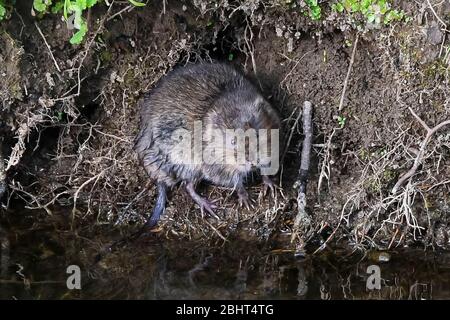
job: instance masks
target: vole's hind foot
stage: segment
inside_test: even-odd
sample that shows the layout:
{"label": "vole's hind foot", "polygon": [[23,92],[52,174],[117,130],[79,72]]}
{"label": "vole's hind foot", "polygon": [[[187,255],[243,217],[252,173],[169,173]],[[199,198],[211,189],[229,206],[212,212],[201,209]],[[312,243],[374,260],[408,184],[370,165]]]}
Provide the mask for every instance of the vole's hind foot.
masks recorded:
{"label": "vole's hind foot", "polygon": [[248,210],[253,209],[254,209],[254,202],[250,197],[247,191],[244,187],[239,187],[237,190],[238,200],[240,208],[241,207],[246,207]]}
{"label": "vole's hind foot", "polygon": [[200,207],[202,215],[203,217],[205,211],[210,215],[216,219],[219,220],[221,219],[215,214],[214,210],[218,208],[214,203],[218,201],[218,200],[211,201],[205,198],[201,197],[202,198],[198,201],[195,202],[200,206]]}
{"label": "vole's hind foot", "polygon": [[191,197],[199,206],[200,207],[202,216],[204,216],[205,211],[210,215],[215,218],[219,220],[219,217],[215,214],[214,209],[217,209],[217,206],[215,204],[218,200],[211,201],[201,196],[195,191],[195,187],[193,183],[191,182],[190,182],[186,184],[186,190]]}
{"label": "vole's hind foot", "polygon": [[267,195],[269,190],[270,190],[270,194],[274,199],[275,197],[275,193],[278,186],[276,186],[274,182],[269,178],[269,176],[264,175],[262,176],[263,182],[263,187],[260,194],[259,198],[265,198]]}

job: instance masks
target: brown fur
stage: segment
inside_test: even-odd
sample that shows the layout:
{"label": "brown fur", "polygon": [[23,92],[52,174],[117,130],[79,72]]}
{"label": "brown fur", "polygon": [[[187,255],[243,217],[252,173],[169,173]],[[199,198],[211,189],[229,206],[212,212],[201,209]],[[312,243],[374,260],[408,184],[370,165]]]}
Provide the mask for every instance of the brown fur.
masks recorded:
{"label": "brown fur", "polygon": [[[172,141],[172,133],[177,129],[183,128],[189,130],[193,130],[193,122],[198,119],[204,122],[204,133],[209,125],[214,128],[247,129],[251,120],[254,129],[265,128],[279,128],[280,121],[275,111],[259,92],[254,85],[235,69],[225,64],[215,63],[213,64],[199,64],[174,70],[161,80],[153,90],[144,97],[141,106],[140,114],[141,118],[139,135],[136,140],[135,148],[148,174],[153,178],[159,181],[164,181],[167,185],[171,186],[181,180],[198,181],[205,178],[216,184],[233,187],[244,178],[248,172],[242,172],[235,167],[229,166],[216,167],[212,165],[189,166],[175,165],[167,162],[167,155],[174,144],[179,141]],[[259,100],[260,104],[253,104]]]}
{"label": "brown fur", "polygon": [[139,134],[136,139],[135,148],[140,160],[150,177],[154,179],[159,183],[169,187],[181,181],[195,183],[205,179],[214,184],[232,188],[241,187],[252,168],[244,166],[219,164],[179,164],[171,162],[171,152],[173,148],[179,141],[174,139],[174,130],[183,129],[193,131],[194,121],[201,120],[203,127],[203,133],[208,134],[211,129],[271,129],[280,127],[280,121],[276,112],[264,98],[256,87],[238,71],[229,65],[220,63],[202,63],[179,68],[172,71],[159,81],[155,88],[145,96],[141,102]]}

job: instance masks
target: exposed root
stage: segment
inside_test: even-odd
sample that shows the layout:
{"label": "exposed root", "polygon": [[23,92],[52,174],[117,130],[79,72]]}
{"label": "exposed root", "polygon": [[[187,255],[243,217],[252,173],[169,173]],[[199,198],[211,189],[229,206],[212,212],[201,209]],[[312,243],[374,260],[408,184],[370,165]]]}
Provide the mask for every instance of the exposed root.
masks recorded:
{"label": "exposed root", "polygon": [[393,194],[396,194],[400,187],[409,179],[415,174],[422,162],[426,149],[426,148],[434,133],[446,126],[450,124],[450,120],[444,121],[432,128],[431,128],[419,117],[417,115],[410,107],[409,109],[412,114],[427,132],[426,136],[422,142],[421,141],[421,146],[419,152],[418,152],[412,167],[408,172],[401,176],[393,188],[392,191]]}
{"label": "exposed root", "polygon": [[319,177],[318,176],[317,191],[319,195],[322,188],[323,180],[326,179],[328,183],[328,189],[330,189],[330,185],[329,183],[331,176],[331,153],[333,145],[332,144],[333,138],[339,128],[334,128],[332,132],[329,136],[324,147],[323,156],[322,162],[321,163]]}
{"label": "exposed root", "polygon": [[26,149],[26,141],[32,129],[37,127],[38,124],[44,122],[44,116],[41,114],[33,114],[31,115],[27,115],[25,121],[21,123],[20,127],[16,130],[17,136],[17,141],[11,152],[5,171],[7,171],[18,164],[24,153]]}

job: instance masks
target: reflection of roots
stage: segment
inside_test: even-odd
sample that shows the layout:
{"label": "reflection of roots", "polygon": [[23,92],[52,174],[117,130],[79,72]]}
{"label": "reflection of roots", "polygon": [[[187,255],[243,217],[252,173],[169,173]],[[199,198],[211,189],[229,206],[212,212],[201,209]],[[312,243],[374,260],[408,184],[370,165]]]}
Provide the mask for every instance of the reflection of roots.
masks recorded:
{"label": "reflection of roots", "polygon": [[10,243],[8,238],[8,234],[4,231],[2,227],[0,225],[0,275],[2,278],[6,278],[8,271],[10,260]]}
{"label": "reflection of roots", "polygon": [[4,161],[2,153],[2,144],[0,140],[0,199],[1,201],[2,197],[6,190],[6,172],[4,164]]}

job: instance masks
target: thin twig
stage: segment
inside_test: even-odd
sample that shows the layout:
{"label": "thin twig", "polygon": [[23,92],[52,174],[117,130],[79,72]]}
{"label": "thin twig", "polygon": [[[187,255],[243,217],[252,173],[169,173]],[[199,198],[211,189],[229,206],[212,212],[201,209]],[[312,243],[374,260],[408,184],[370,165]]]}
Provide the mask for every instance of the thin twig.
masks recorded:
{"label": "thin twig", "polygon": [[302,114],[303,113],[299,112],[297,117],[295,120],[294,124],[291,129],[285,147],[284,145],[284,149],[280,162],[281,163],[283,164],[287,153],[290,146],[291,141],[293,137],[295,131],[298,125],[298,123]]}
{"label": "thin twig", "polygon": [[221,232],[205,219],[204,221],[224,242],[228,242],[228,241],[221,233]]}
{"label": "thin twig", "polygon": [[53,54],[52,50],[45,37],[37,23],[36,21],[35,23],[34,23],[39,33],[48,49],[51,57],[59,73],[61,70]]}
{"label": "thin twig", "polygon": [[298,208],[298,212],[294,222],[293,231],[291,239],[292,243],[296,238],[301,225],[306,228],[308,227],[311,221],[309,216],[306,212],[306,191],[309,173],[311,148],[313,135],[312,116],[313,108],[311,102],[305,100],[303,108],[303,125],[304,139],[302,144],[301,161],[298,180],[299,189],[297,198]]}
{"label": "thin twig", "polygon": [[439,22],[443,25],[445,29],[447,29],[447,25],[446,24],[438,15],[434,9],[430,1],[431,0],[427,0],[427,2],[432,12]]}
{"label": "thin twig", "polygon": [[108,18],[107,19],[108,22],[112,20],[117,16],[120,15],[126,11],[130,12],[131,11],[136,7],[132,5],[129,5],[124,8],[120,10],[116,13],[112,15]]}
{"label": "thin twig", "polygon": [[289,60],[295,62],[295,64],[286,75],[282,81],[280,82],[280,86],[284,84],[284,83],[295,70],[296,68],[303,59],[308,55],[318,50],[316,48],[305,53],[297,60],[292,59],[288,57],[285,54],[281,53],[278,54]]}
{"label": "thin twig", "polygon": [[351,73],[354,62],[355,57],[357,49],[357,46],[359,38],[359,33],[357,33],[355,37],[355,39],[352,54],[347,73],[344,83],[344,85],[340,100],[339,106],[338,110],[341,111],[343,108],[344,101],[346,92],[347,90],[349,78]]}
{"label": "thin twig", "polygon": [[345,211],[348,205],[352,199],[350,198],[348,198],[341,211],[341,213],[338,224],[337,225],[329,236],[320,247],[316,249],[313,253],[313,255],[314,255],[326,248],[326,247],[331,240],[332,239],[333,239],[339,229],[341,225],[344,220],[345,215]]}
{"label": "thin twig", "polygon": [[425,190],[427,192],[428,192],[433,189],[437,187],[445,185],[450,184],[450,180],[445,180],[447,181],[442,181],[438,183],[437,183]]}

